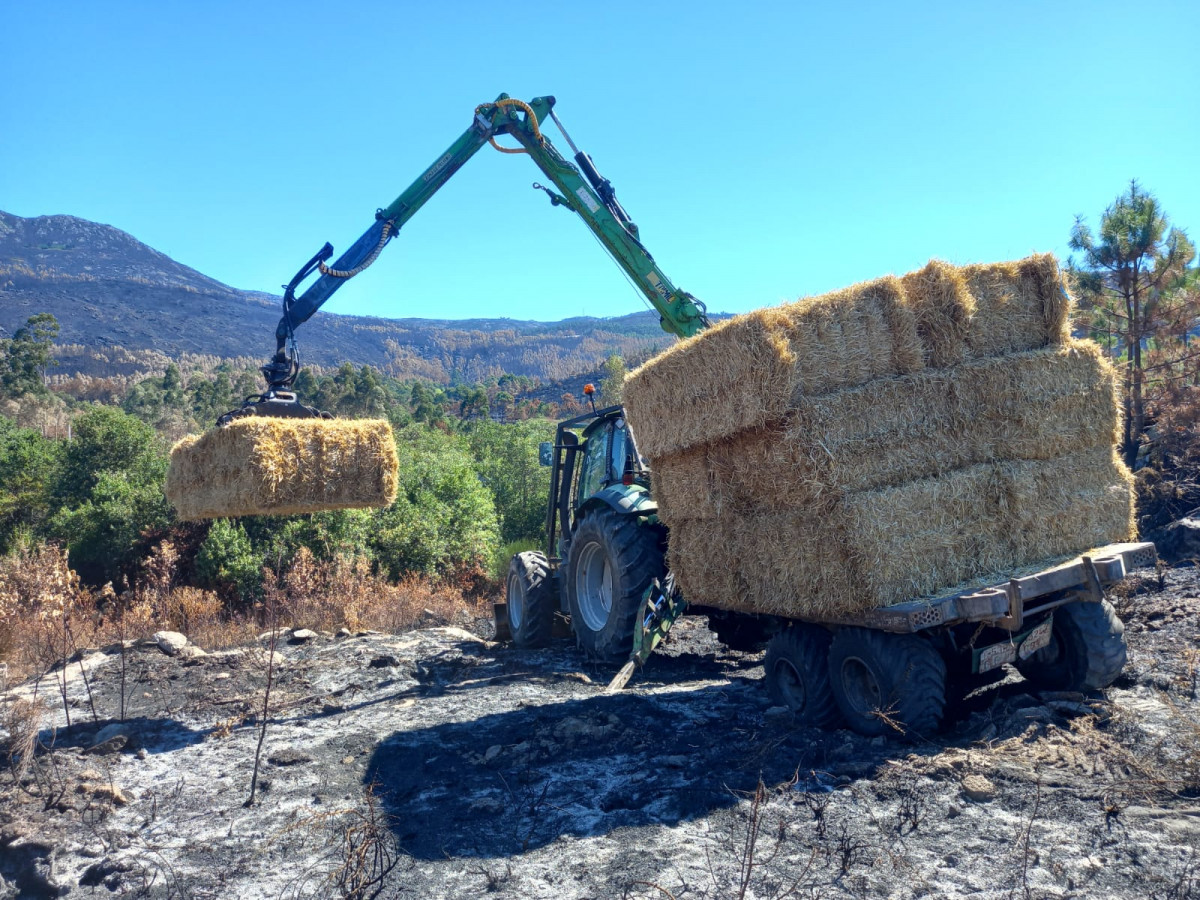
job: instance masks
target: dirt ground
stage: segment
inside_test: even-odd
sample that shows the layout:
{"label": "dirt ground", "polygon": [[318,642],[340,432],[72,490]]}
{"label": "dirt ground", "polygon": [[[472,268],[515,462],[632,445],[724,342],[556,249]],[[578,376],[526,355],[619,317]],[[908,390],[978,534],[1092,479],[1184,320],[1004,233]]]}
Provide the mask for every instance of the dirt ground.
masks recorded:
{"label": "dirt ground", "polygon": [[[70,728],[53,677],[9,687],[0,704],[0,738],[19,751],[0,763],[0,898],[124,896],[164,898],[439,897],[629,898],[1054,897],[1192,898],[1200,892],[1200,569],[1174,569],[1161,579],[1148,572],[1117,603],[1127,624],[1130,663],[1114,687],[1090,696],[1036,693],[1014,672],[954,706],[944,732],[913,744],[798,728],[762,689],[762,655],[730,652],[717,645],[700,617],[682,620],[666,645],[620,695],[602,691],[611,671],[588,666],[568,641],[533,653],[489,643],[486,621],[393,634],[281,636],[270,667],[267,638],[255,647],[220,654],[168,656],[153,642],[88,654],[67,667]],[[268,671],[273,687],[254,802],[249,797]],[[22,733],[36,742],[34,752],[19,753]]]}

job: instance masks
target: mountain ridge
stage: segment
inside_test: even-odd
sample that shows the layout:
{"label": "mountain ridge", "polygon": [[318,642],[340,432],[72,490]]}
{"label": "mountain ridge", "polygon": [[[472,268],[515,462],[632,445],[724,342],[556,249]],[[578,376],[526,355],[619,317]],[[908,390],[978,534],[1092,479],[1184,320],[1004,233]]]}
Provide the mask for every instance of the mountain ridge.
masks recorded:
{"label": "mountain ridge", "polygon": [[[177,261],[118,228],[65,214],[24,218],[0,210],[0,338],[11,334],[33,314],[50,311],[60,321],[60,374],[123,375],[137,362],[116,363],[105,352],[117,347],[134,355],[144,351],[176,358],[189,354],[234,359],[266,359],[274,349],[274,331],[280,315],[280,297],[231,287]],[[660,329],[656,312],[644,311],[608,319],[577,317],[548,322],[499,317],[467,319],[383,318],[318,312],[299,334],[302,361],[328,368],[341,364],[371,365],[396,377],[421,377],[435,381],[478,380],[504,373],[530,375],[550,381],[594,370],[611,352],[635,359],[667,347],[675,338]]]}

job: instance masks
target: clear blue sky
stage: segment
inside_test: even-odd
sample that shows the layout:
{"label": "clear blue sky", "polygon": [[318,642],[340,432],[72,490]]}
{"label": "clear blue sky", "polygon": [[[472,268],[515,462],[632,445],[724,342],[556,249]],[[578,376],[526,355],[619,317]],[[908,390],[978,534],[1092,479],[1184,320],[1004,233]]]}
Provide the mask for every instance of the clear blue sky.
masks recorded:
{"label": "clear blue sky", "polygon": [[[955,262],[1012,258],[1043,249],[1062,253],[1075,212],[1093,221],[1133,176],[1157,194],[1174,221],[1200,237],[1200,2],[1167,0],[1139,10],[1126,3],[863,3],[548,2],[166,3],[8,0],[0,68],[0,209],[23,216],[66,213],[114,225],[204,273],[237,287],[274,291],[327,239],[341,251],[469,125],[474,106],[505,91],[519,98],[556,94],[561,119],[615,187],[665,272],[716,310],[737,312],[920,266],[933,255]],[[528,160],[484,149],[410,223],[373,268],[340,291],[326,310],[383,316],[561,318],[572,315],[621,315],[644,307],[580,222],[529,187],[540,174]]]}

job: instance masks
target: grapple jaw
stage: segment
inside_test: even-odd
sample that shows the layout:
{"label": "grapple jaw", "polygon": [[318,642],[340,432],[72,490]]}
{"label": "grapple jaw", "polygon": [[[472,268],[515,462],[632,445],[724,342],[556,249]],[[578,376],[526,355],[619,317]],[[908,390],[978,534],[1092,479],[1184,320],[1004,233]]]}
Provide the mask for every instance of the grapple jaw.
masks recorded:
{"label": "grapple jaw", "polygon": [[282,418],[309,418],[332,419],[332,414],[301,403],[293,391],[269,390],[264,394],[247,397],[242,407],[224,414],[217,419],[217,426],[224,427],[239,419],[252,416],[260,416]]}

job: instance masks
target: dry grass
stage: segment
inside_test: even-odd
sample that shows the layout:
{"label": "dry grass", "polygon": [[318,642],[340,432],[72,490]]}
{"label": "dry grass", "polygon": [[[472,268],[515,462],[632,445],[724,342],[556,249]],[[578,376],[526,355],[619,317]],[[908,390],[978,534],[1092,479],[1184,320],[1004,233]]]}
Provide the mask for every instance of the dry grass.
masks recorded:
{"label": "dry grass", "polygon": [[398,463],[390,425],[384,420],[334,420],[255,417],[239,420],[228,426],[183,439],[173,447],[165,492],[183,520],[259,514],[293,514],[335,509],[388,506],[396,496]]}
{"label": "dry grass", "polygon": [[803,400],[888,377],[959,365],[962,361],[1025,351],[1066,342],[1070,299],[1063,288],[1055,258],[1047,254],[1016,262],[956,267],[937,261],[902,278],[890,276],[831,293],[739,316],[671,348],[633,372],[626,381],[624,399],[643,451],[654,459],[775,422]]}
{"label": "dry grass", "polygon": [[[53,545],[35,547],[0,560],[0,595],[5,633],[18,637],[0,648],[0,660],[9,666],[11,683],[35,674],[62,670],[61,662],[87,648],[146,638],[158,630],[175,630],[187,635],[192,643],[210,650],[244,644],[262,629],[264,610],[232,614],[213,592],[175,583],[180,562],[175,546],[165,540],[154,549],[134,584],[119,593],[110,584],[95,593],[81,587],[64,551]],[[266,585],[278,599],[277,617],[280,625],[334,631],[343,627],[353,630],[403,631],[418,625],[470,621],[482,613],[484,602],[474,573],[437,583],[416,576],[393,583],[373,572],[367,560],[341,557],[319,562],[303,548],[290,568],[280,574],[264,569]]]}

